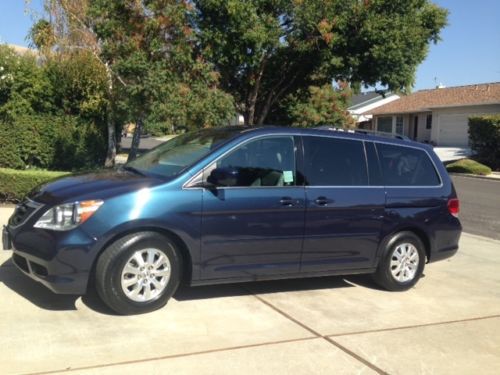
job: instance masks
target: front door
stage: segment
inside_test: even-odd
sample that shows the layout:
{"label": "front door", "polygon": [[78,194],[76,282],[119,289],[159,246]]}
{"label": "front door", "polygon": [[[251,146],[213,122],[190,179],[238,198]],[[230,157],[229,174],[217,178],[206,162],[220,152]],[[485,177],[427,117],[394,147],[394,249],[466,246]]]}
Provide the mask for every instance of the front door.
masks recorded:
{"label": "front door", "polygon": [[416,115],[414,116],[413,133],[413,140],[417,140],[418,136],[418,115]]}
{"label": "front door", "polygon": [[[364,142],[350,139],[315,137],[304,137],[304,164],[306,184],[306,219],[301,272],[308,272],[371,268],[374,263],[384,215],[385,195],[384,189],[379,182],[370,184],[367,167],[367,151],[373,151],[373,145],[369,142],[366,152]],[[372,159],[377,157],[374,153],[368,155]]]}
{"label": "front door", "polygon": [[299,271],[304,226],[305,194],[303,186],[297,186],[295,140],[293,136],[268,136],[249,141],[221,158],[206,169],[204,173],[206,179],[218,170],[231,170],[235,180],[226,182],[226,186],[219,186],[203,191],[202,237],[201,241],[202,279],[220,279],[232,277],[256,278],[261,275],[294,273]]}

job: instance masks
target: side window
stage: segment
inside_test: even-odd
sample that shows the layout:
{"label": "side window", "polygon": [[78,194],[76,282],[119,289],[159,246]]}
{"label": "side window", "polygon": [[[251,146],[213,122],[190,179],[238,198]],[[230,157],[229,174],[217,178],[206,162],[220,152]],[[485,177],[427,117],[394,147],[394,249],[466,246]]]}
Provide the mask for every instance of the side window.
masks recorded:
{"label": "side window", "polygon": [[314,186],[361,186],[368,185],[368,179],[364,147],[361,141],[322,137],[304,137],[304,149],[305,153],[304,158],[306,179],[307,185]]}
{"label": "side window", "polygon": [[426,118],[426,129],[432,129],[432,114],[428,114]]}
{"label": "side window", "polygon": [[274,186],[294,186],[296,181],[295,162],[295,151],[294,138],[291,136],[280,136],[264,138],[248,142],[217,161],[209,170],[208,175],[217,173],[221,170],[233,177],[225,186],[251,187],[265,186],[269,187]]}
{"label": "side window", "polygon": [[376,145],[382,169],[384,180],[386,186],[436,186],[440,184],[440,180],[435,168],[425,151],[401,146],[382,144]]}

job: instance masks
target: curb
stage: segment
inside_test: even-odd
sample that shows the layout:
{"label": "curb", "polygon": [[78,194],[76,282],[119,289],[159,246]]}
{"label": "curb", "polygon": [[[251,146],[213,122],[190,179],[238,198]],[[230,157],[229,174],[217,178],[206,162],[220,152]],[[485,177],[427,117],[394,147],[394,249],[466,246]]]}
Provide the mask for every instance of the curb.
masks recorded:
{"label": "curb", "polygon": [[466,177],[470,178],[483,179],[483,180],[496,181],[500,182],[500,177],[491,177],[487,176],[470,174],[460,173],[449,173],[450,176]]}

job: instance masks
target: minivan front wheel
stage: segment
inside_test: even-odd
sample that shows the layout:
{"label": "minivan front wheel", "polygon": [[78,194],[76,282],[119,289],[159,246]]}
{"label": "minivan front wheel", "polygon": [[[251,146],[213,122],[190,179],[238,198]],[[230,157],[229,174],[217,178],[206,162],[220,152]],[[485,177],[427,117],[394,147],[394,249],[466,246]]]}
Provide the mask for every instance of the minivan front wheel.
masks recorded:
{"label": "minivan front wheel", "polygon": [[99,258],[96,267],[96,288],[100,297],[111,309],[120,314],[134,314],[143,313],[155,310],[165,305],[178,287],[181,276],[181,258],[174,243],[166,237],[156,232],[141,232],[128,235],[111,244],[102,254]]}
{"label": "minivan front wheel", "polygon": [[423,244],[419,237],[412,232],[407,231],[403,231],[392,236],[389,240],[385,242],[385,250],[374,277],[375,281],[384,288],[391,291],[402,291],[407,290],[414,286],[422,275],[425,264],[425,249]]}

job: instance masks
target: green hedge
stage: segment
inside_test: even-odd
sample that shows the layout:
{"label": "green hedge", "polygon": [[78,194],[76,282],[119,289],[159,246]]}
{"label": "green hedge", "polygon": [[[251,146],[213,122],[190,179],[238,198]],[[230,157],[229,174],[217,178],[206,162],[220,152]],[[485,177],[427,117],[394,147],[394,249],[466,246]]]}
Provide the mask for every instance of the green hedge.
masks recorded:
{"label": "green hedge", "polygon": [[64,170],[87,169],[103,164],[106,151],[105,136],[99,128],[93,123],[80,120],[74,116],[53,116],[49,115],[33,116],[26,115],[16,118],[12,121],[6,121],[0,122],[0,167],[17,169],[38,168],[57,170]]}
{"label": "green hedge", "polygon": [[492,115],[490,116],[481,116],[469,118],[469,133],[471,149],[477,153],[477,159],[495,169],[500,169],[500,115]]}
{"label": "green hedge", "polygon": [[480,175],[487,175],[492,172],[490,168],[482,164],[470,159],[461,159],[446,166],[448,172],[461,173],[466,173]]}
{"label": "green hedge", "polygon": [[6,201],[17,202],[22,200],[24,196],[37,186],[43,183],[68,174],[68,172],[47,171],[41,170],[23,170],[25,171],[2,168],[0,168],[0,201]]}

